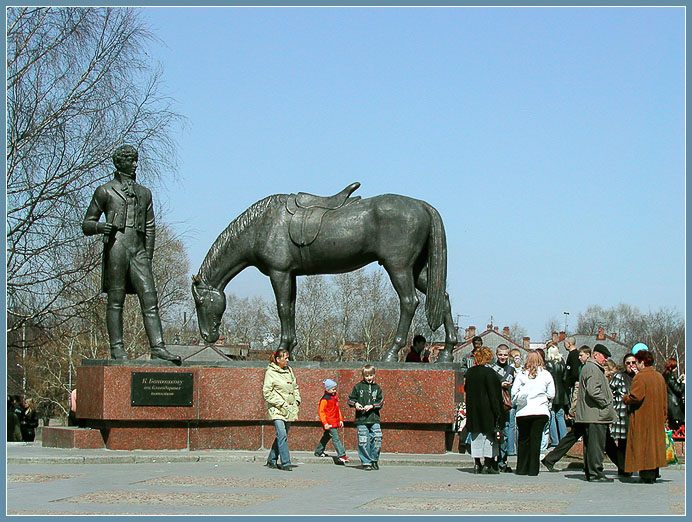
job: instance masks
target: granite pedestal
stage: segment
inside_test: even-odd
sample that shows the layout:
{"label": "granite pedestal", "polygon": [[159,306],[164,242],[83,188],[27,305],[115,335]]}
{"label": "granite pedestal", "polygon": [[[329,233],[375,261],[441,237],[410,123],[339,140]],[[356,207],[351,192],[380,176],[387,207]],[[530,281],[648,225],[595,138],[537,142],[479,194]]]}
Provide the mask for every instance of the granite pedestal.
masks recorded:
{"label": "granite pedestal", "polygon": [[[267,363],[255,361],[235,361],[224,363],[184,363],[181,367],[153,361],[84,360],[77,370],[77,417],[84,420],[90,435],[76,436],[48,433],[43,442],[43,446],[78,447],[94,447],[94,431],[98,430],[103,447],[110,449],[234,449],[253,450],[271,447],[275,435],[273,426],[267,415],[261,390]],[[380,414],[383,433],[382,452],[435,454],[447,452],[455,405],[461,400],[463,373],[459,364],[376,363],[376,382],[383,388],[384,404]],[[298,421],[293,422],[289,436],[289,447],[296,450],[314,450],[323,431],[318,416],[318,403],[324,393],[323,380],[329,377],[337,382],[340,405],[346,421],[341,436],[347,450],[355,451],[357,442],[353,408],[347,407],[347,396],[355,384],[361,380],[362,363],[308,362],[292,362],[302,399]],[[191,405],[149,406],[132,405],[132,372],[192,373]]]}

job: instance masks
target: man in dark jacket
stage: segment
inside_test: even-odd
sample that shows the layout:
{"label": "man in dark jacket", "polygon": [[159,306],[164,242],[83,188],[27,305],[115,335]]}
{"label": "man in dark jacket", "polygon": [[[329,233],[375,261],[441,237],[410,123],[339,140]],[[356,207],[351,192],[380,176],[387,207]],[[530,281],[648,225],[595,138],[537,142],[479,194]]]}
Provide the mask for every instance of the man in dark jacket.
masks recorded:
{"label": "man in dark jacket", "polygon": [[[102,281],[102,291],[107,293],[106,320],[110,343],[111,359],[127,359],[123,341],[123,309],[126,293],[137,294],[141,305],[144,324],[151,348],[151,357],[180,363],[180,357],[172,354],[165,347],[152,268],[155,238],[155,221],[151,191],[135,182],[138,156],[137,150],[133,146],[125,145],[117,148],[113,155],[113,161],[116,168],[113,179],[96,189],[82,224],[84,235],[102,234],[104,243]],[[98,221],[105,213],[105,222]]]}
{"label": "man in dark jacket", "polygon": [[426,341],[425,337],[421,335],[414,335],[413,342],[410,350],[406,357],[405,362],[412,362],[429,363],[429,352],[425,349]]}
{"label": "man in dark jacket", "polygon": [[[490,366],[496,373],[500,380],[502,393],[509,394],[514,380],[515,370],[515,366],[509,363],[509,347],[504,344],[499,344],[496,350],[496,361]],[[500,423],[503,439],[499,449],[498,462],[499,470],[505,472],[512,472],[511,467],[507,465],[509,430],[509,410],[505,407],[503,401],[503,407],[500,416]]]}
{"label": "man in dark jacket", "polygon": [[611,355],[606,346],[597,343],[593,348],[592,355],[586,362],[580,373],[578,394],[574,421],[584,425],[583,446],[584,465],[586,480],[593,482],[612,482],[613,479],[606,477],[603,471],[603,464],[605,449],[607,427],[617,420],[612,393],[604,368],[604,364]]}

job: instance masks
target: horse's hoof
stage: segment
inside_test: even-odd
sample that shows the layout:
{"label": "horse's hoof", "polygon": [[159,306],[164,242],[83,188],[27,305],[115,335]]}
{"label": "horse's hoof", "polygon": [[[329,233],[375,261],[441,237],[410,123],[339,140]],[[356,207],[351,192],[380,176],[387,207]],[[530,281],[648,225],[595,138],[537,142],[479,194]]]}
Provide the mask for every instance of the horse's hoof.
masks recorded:
{"label": "horse's hoof", "polygon": [[398,361],[397,352],[387,351],[383,356],[381,360],[383,362],[396,362]]}

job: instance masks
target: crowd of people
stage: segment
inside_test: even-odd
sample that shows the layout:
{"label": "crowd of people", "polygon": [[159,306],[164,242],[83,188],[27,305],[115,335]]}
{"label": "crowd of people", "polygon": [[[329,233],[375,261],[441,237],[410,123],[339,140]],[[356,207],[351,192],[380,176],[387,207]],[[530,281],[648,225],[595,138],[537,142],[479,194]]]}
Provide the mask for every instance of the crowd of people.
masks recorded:
{"label": "crowd of people", "polygon": [[467,371],[464,385],[465,397],[465,440],[475,463],[474,472],[491,474],[513,471],[507,464],[507,455],[517,454],[516,475],[538,475],[542,464],[548,471],[556,471],[555,464],[582,438],[585,480],[592,482],[613,482],[605,474],[603,465],[606,454],[617,467],[619,476],[626,477],[638,472],[640,482],[653,483],[660,475],[658,469],[666,465],[666,427],[673,429],[684,423],[684,375],[676,375],[677,362],[671,358],[666,364],[663,376],[653,368],[653,356],[646,345],[639,343],[623,359],[621,368],[612,360],[610,351],[602,344],[577,349],[571,336],[564,341],[569,354],[564,361],[556,342],[549,342],[544,349],[530,350],[522,363],[520,352],[512,353],[504,343],[497,348],[494,361],[490,350],[474,339],[472,352],[473,364]]}
{"label": "crowd of people", "polygon": [[8,430],[7,437],[7,442],[33,442],[35,439],[35,431],[39,424],[37,411],[31,398],[24,398],[18,395],[8,396],[7,407],[7,426]]}

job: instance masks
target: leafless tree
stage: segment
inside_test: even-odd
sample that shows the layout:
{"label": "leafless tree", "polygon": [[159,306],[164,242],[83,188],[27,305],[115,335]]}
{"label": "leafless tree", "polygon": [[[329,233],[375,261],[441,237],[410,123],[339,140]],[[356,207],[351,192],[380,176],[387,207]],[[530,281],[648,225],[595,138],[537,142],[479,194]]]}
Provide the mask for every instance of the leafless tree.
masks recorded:
{"label": "leafless tree", "polygon": [[553,332],[559,332],[561,327],[560,321],[555,317],[553,317],[546,322],[544,328],[544,336],[545,340],[551,340]]}
{"label": "leafless tree", "polygon": [[516,322],[510,326],[510,332],[509,337],[512,341],[522,347],[524,337],[528,336],[527,330]]}
{"label": "leafless tree", "polygon": [[73,317],[73,302],[68,293],[100,263],[98,250],[87,248],[79,226],[95,185],[110,176],[113,169],[110,157],[117,146],[130,142],[140,149],[140,173],[150,184],[176,165],[171,131],[181,120],[160,90],[161,70],[151,63],[146,51],[154,37],[143,24],[138,9],[129,8],[50,7],[9,7],[7,11],[7,217],[7,259],[8,330],[17,329],[28,323],[45,327],[57,325]]}

